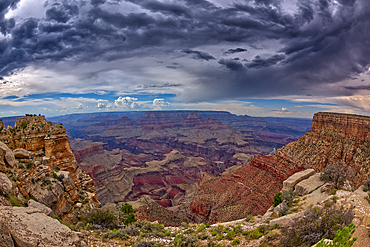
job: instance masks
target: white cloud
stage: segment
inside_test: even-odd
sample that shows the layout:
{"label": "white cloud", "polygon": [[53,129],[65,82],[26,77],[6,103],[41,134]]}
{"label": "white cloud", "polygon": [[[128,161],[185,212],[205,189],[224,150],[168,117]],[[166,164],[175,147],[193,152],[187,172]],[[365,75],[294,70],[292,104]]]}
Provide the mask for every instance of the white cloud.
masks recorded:
{"label": "white cloud", "polygon": [[100,102],[100,103],[97,104],[96,108],[103,109],[101,108],[106,108],[106,105],[105,104]]}
{"label": "white cloud", "polygon": [[164,100],[166,99],[161,98],[157,98],[153,100],[153,106],[152,104],[153,109],[157,110],[161,110],[163,108],[167,108],[171,107],[171,106],[170,102],[166,101]]}
{"label": "white cloud", "polygon": [[135,101],[139,100],[137,98],[129,97],[128,96],[124,97],[120,96],[120,97],[116,99],[114,104],[118,106],[121,106],[129,108],[134,108],[135,106]]}

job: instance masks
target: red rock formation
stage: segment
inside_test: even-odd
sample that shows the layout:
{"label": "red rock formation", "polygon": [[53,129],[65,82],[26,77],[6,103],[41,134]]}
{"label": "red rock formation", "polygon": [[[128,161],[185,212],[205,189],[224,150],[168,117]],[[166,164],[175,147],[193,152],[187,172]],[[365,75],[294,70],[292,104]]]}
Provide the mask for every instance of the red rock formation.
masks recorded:
{"label": "red rock formation", "polygon": [[283,181],[296,172],[302,170],[302,167],[296,167],[295,163],[288,159],[276,156],[256,156],[248,165],[239,169],[234,172],[221,177],[217,177],[213,178],[206,174],[203,174],[199,186],[198,194],[194,197],[188,212],[188,217],[197,222],[208,222],[213,223],[233,220],[245,217],[249,214],[263,214],[271,206],[272,200],[274,195],[281,190]]}
{"label": "red rock formation", "polygon": [[200,124],[205,121],[196,113],[194,112],[190,114],[188,114],[190,115],[181,122],[181,126],[186,127],[194,127],[199,124]]}
{"label": "red rock formation", "polygon": [[312,129],[297,141],[290,143],[277,151],[271,156],[257,156],[247,165],[222,177],[212,178],[207,175],[202,176],[198,192],[188,210],[188,216],[195,221],[202,222],[206,221],[210,222],[225,221],[242,218],[249,214],[263,214],[270,206],[274,195],[281,190],[283,181],[296,172],[304,169],[313,168],[317,171],[322,171],[327,164],[340,164],[344,162],[353,168],[354,172],[353,182],[357,187],[370,177],[370,162],[368,154],[370,153],[370,118],[368,117],[345,114],[327,113],[316,113],[313,119]]}
{"label": "red rock formation", "polygon": [[[80,169],[70,148],[65,128],[61,124],[54,125],[46,121],[44,116],[25,116],[17,119],[14,128],[3,129],[0,133],[0,140],[4,141],[11,149],[22,148],[33,153],[31,156],[19,160],[17,165],[11,168],[12,173],[17,175],[20,179],[16,183],[16,196],[28,198],[32,196],[52,208],[55,214],[65,220],[75,222],[77,218],[82,206],[77,207],[76,204],[80,202],[88,203],[93,206],[98,206],[100,205],[94,193],[95,189],[93,185],[93,181]],[[50,183],[52,179],[55,183]],[[57,179],[58,175],[62,175]]]}
{"label": "red rock formation", "polygon": [[327,164],[338,164],[343,162],[350,166],[354,169],[355,175],[352,181],[358,186],[369,178],[369,172],[370,162],[367,155],[370,151],[369,139],[370,141],[370,117],[347,114],[329,113],[318,113],[314,115],[312,129],[297,141],[289,144],[279,150],[279,152],[294,159],[299,160],[305,168],[312,168],[320,172]]}

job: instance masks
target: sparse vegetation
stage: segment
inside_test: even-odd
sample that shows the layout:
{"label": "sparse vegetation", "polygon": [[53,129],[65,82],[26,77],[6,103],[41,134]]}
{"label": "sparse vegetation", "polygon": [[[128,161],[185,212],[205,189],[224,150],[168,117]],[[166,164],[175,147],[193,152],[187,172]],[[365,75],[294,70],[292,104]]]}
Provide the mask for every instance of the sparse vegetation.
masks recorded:
{"label": "sparse vegetation", "polygon": [[344,185],[345,180],[349,179],[352,175],[353,171],[352,167],[349,166],[342,162],[340,164],[336,165],[329,164],[329,165],[325,167],[323,172],[321,173],[320,178],[323,181],[332,183],[335,189],[340,189],[340,187]]}
{"label": "sparse vegetation", "polygon": [[335,204],[330,207],[324,208],[318,207],[312,207],[306,210],[303,217],[301,217],[292,222],[292,224],[282,230],[282,238],[280,242],[280,246],[288,247],[291,246],[310,246],[318,242],[323,238],[329,239],[333,239],[337,231],[347,226],[352,222],[354,215],[352,206],[348,208],[339,207]]}
{"label": "sparse vegetation", "polygon": [[19,207],[23,207],[23,205],[19,199],[15,196],[13,195],[9,195],[9,199],[12,205],[15,206]]}
{"label": "sparse vegetation", "polygon": [[133,223],[137,221],[134,214],[137,211],[132,208],[132,205],[131,205],[127,203],[123,203],[121,207],[121,211],[123,215],[121,217],[122,222],[126,225],[128,225]]}
{"label": "sparse vegetation", "polygon": [[322,240],[315,246],[318,247],[327,247],[331,246],[340,247],[348,247],[352,246],[357,239],[358,238],[352,238],[352,236],[355,231],[356,226],[353,223],[348,226],[349,227],[345,227],[341,230],[338,230],[334,238],[332,243],[327,243]]}
{"label": "sparse vegetation", "polygon": [[111,210],[107,209],[106,210],[100,209],[93,209],[88,212],[87,212],[82,216],[82,220],[86,223],[94,224],[102,226],[104,228],[113,228],[117,226],[117,218]]}
{"label": "sparse vegetation", "polygon": [[282,204],[283,199],[282,194],[283,193],[279,192],[274,196],[274,200],[272,204],[274,207],[278,206],[281,202]]}

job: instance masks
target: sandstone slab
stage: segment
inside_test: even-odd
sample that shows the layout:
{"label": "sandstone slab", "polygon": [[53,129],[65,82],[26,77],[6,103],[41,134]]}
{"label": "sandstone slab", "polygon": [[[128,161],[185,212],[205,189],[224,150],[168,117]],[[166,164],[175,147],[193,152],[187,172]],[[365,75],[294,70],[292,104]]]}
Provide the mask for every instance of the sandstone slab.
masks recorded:
{"label": "sandstone slab", "polygon": [[298,195],[301,196],[309,194],[311,191],[315,190],[325,184],[325,182],[320,180],[320,173],[318,173],[300,182],[295,186],[295,190]]}
{"label": "sandstone slab", "polygon": [[6,194],[10,194],[12,191],[12,183],[5,174],[0,172],[0,195],[1,193]]}
{"label": "sandstone slab", "polygon": [[297,213],[289,214],[281,217],[270,220],[269,224],[270,226],[274,226],[276,224],[280,226],[278,227],[284,227],[288,226],[291,221],[296,220],[296,218],[301,217],[303,214],[303,212],[299,212]]}
{"label": "sandstone slab", "polygon": [[4,222],[0,221],[0,247],[14,247],[14,243],[9,231],[7,227],[6,227]]}
{"label": "sandstone slab", "polygon": [[14,241],[15,246],[24,247],[39,246],[50,247],[61,246],[59,247],[70,246],[81,246],[83,239],[79,234],[70,230],[67,226],[63,225],[57,220],[47,216],[40,210],[36,208],[9,207],[3,206],[0,209],[0,222],[3,222],[5,228],[11,235]]}
{"label": "sandstone slab", "polygon": [[13,151],[15,158],[24,159],[29,159],[31,155],[30,156],[30,152],[22,148],[18,148],[14,150]]}
{"label": "sandstone slab", "polygon": [[30,199],[28,202],[28,206],[31,207],[36,208],[40,210],[44,213],[49,216],[52,216],[53,212],[52,213],[52,209],[51,209],[45,205],[41,203],[34,201],[36,200]]}
{"label": "sandstone slab", "polygon": [[14,155],[12,151],[7,145],[2,142],[0,142],[0,152],[1,156],[4,156],[6,162],[10,167],[14,167],[15,165],[15,159]]}
{"label": "sandstone slab", "polygon": [[283,182],[283,190],[289,191],[289,190],[294,188],[298,183],[310,177],[315,174],[315,170],[313,169],[309,169],[299,172],[296,173],[291,176]]}

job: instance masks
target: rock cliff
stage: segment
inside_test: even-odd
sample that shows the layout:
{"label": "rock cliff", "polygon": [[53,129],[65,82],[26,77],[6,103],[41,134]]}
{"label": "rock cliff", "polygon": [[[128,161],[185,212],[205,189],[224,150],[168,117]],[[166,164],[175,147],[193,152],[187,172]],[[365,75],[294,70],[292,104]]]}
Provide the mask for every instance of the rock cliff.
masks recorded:
{"label": "rock cliff", "polygon": [[7,175],[13,182],[12,194],[22,202],[27,200],[33,198],[43,203],[52,209],[55,215],[66,221],[73,222],[77,222],[80,212],[87,207],[98,207],[100,205],[95,194],[95,188],[91,179],[80,169],[76,160],[70,148],[65,128],[61,124],[54,125],[46,121],[44,116],[25,116],[17,119],[14,127],[2,128],[0,132],[0,171]]}
{"label": "rock cliff", "polygon": [[322,171],[325,166],[329,164],[337,164],[343,162],[353,168],[355,174],[352,180],[357,187],[369,177],[370,173],[370,117],[347,114],[329,113],[322,112],[314,115],[313,122],[311,130],[298,140],[287,145],[280,149],[278,153],[289,156],[294,160],[299,161],[305,169],[312,168],[318,171]]}
{"label": "rock cliff", "polygon": [[370,177],[370,117],[346,114],[328,113],[316,113],[313,118],[312,128],[302,137],[296,141],[288,144],[275,152],[272,156],[255,156],[248,165],[223,176],[214,178],[203,176],[199,184],[198,194],[194,198],[188,210],[188,216],[198,222],[203,221],[211,222],[232,220],[244,217],[248,214],[263,214],[271,204],[274,195],[282,189],[284,180],[296,172],[311,168],[319,172],[329,164],[339,165],[344,163],[350,166],[355,171],[352,180],[356,188]]}

